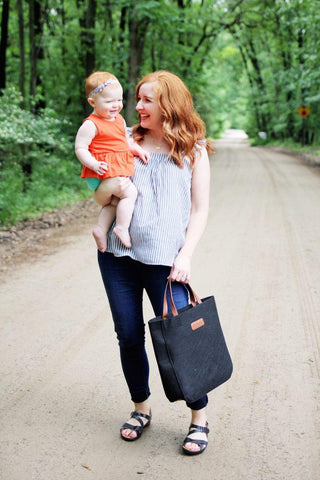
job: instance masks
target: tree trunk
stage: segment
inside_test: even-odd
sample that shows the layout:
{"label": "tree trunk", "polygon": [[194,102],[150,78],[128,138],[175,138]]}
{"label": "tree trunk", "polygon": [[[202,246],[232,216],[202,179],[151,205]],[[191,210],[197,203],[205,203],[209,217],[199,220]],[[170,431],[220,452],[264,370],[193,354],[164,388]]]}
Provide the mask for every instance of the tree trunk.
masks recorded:
{"label": "tree trunk", "polygon": [[[88,0],[87,6],[83,11],[83,17],[79,19],[81,30],[81,42],[83,54],[82,60],[84,69],[85,77],[88,77],[94,71],[95,65],[95,31],[94,33],[96,14],[96,0]],[[82,95],[83,101],[83,109],[86,116],[90,113],[90,107],[88,103]],[[83,0],[78,1],[78,7],[83,4]]]}
{"label": "tree trunk", "polygon": [[61,18],[61,28],[62,26],[61,35],[61,60],[64,65],[65,63],[65,58],[67,49],[66,48],[65,38],[66,22],[66,17],[64,0],[60,0],[59,8],[58,6],[57,9],[58,14]]}
{"label": "tree trunk", "polygon": [[[123,52],[125,49],[125,37],[126,23],[127,13],[128,7],[123,7],[121,10],[119,25],[118,47],[119,49],[120,55],[123,56]],[[119,74],[121,78],[127,80],[127,72],[125,72],[125,62],[120,62],[119,67]],[[125,99],[127,95],[127,89],[125,89],[124,93]]]}
{"label": "tree trunk", "polygon": [[8,33],[9,11],[9,0],[3,0],[2,7],[1,31],[0,50],[0,89],[4,89],[6,86],[6,52],[8,44]]}
{"label": "tree trunk", "polygon": [[143,55],[144,43],[147,30],[148,22],[147,18],[138,19],[134,8],[130,11],[129,18],[129,41],[130,39],[129,51],[128,80],[129,88],[126,97],[126,118],[129,125],[136,121],[136,113],[135,86],[137,83],[141,74],[141,67]]}
{"label": "tree trunk", "polygon": [[30,85],[29,89],[30,95],[30,100],[35,99],[37,101],[32,108],[33,113],[38,113],[40,109],[46,107],[43,98],[36,99],[37,88],[42,86],[41,76],[38,73],[38,60],[42,60],[44,57],[44,53],[42,45],[43,24],[42,19],[42,7],[38,0],[29,0],[29,28],[30,50]]}
{"label": "tree trunk", "polygon": [[242,45],[238,45],[242,59],[244,67],[246,71],[247,76],[251,89],[252,94],[252,98],[254,109],[256,121],[257,126],[259,131],[262,131],[263,129],[262,123],[259,112],[259,109],[256,101],[254,89],[254,83],[249,70],[248,67],[247,60],[242,47],[240,46]]}
{"label": "tree trunk", "polygon": [[19,88],[23,99],[21,107],[24,108],[25,106],[25,53],[24,30],[24,24],[23,11],[22,0],[17,0],[18,17],[19,35],[19,51],[20,57],[19,80]]}
{"label": "tree trunk", "polygon": [[36,82],[35,84],[36,72],[36,57],[35,50],[36,52],[35,39],[35,29],[34,25],[35,19],[35,5],[34,7],[35,0],[29,0],[29,36],[30,50],[29,54],[30,62],[30,75],[29,92],[31,99],[35,96],[36,88],[35,89]]}
{"label": "tree trunk", "polygon": [[[291,30],[290,25],[286,27],[286,33],[287,41],[284,37],[284,29],[281,23],[281,19],[277,11],[275,14],[275,21],[277,29],[276,33],[279,41],[280,47],[280,54],[282,59],[283,69],[287,76],[290,76],[290,71],[292,67],[292,59],[291,50],[288,46],[288,39],[293,39],[293,34]],[[294,118],[292,110],[290,110],[287,116],[287,122],[285,137],[289,138],[293,136],[294,126]],[[286,101],[287,105],[291,105],[293,94],[292,90],[286,91]]]}
{"label": "tree trunk", "polygon": [[85,37],[86,49],[85,66],[86,76],[89,76],[94,71],[95,65],[95,32],[94,32],[96,13],[96,0],[89,0],[88,4],[88,8],[86,14],[86,33]]}
{"label": "tree trunk", "polygon": [[[298,32],[298,58],[300,67],[300,71],[303,71],[305,62],[304,57],[304,32],[302,28]],[[298,134],[298,138],[303,146],[309,143],[308,140],[309,135],[308,130],[308,124],[307,118],[302,120],[302,126]],[[306,89],[304,83],[302,83],[301,88],[301,97],[302,105],[305,105]]]}
{"label": "tree trunk", "polygon": [[270,123],[269,114],[261,111],[261,107],[266,103],[266,89],[263,81],[261,68],[258,59],[252,40],[250,39],[248,42],[247,46],[244,47],[246,51],[248,57],[253,67],[255,72],[254,81],[258,88],[261,100],[260,103],[260,114],[262,125],[262,129],[268,133],[269,135],[273,136],[273,132],[270,129]]}

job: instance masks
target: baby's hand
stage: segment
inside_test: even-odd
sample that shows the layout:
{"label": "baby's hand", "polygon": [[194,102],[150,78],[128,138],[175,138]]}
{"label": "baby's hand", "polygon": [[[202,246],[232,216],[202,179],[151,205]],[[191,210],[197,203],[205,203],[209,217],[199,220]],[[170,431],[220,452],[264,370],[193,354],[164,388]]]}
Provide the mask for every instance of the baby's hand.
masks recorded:
{"label": "baby's hand", "polygon": [[138,156],[143,162],[143,163],[147,164],[149,162],[150,158],[150,154],[139,145],[135,143],[132,146],[131,151],[134,155]]}
{"label": "baby's hand", "polygon": [[96,168],[93,170],[99,175],[103,175],[108,169],[108,164],[105,162],[101,162],[97,161]]}

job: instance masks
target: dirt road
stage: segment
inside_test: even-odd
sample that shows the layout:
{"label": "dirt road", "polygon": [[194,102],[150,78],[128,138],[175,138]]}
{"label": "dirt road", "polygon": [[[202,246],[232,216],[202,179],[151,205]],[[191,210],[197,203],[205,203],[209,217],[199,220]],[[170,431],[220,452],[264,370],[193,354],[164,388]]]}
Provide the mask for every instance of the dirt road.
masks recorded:
{"label": "dirt road", "polygon": [[[65,239],[57,249],[8,271],[0,288],[1,304],[0,368],[1,374],[1,421],[0,478],[4,480],[116,480],[120,479],[171,480],[313,480],[320,478],[319,426],[320,258],[320,168],[307,166],[292,157],[260,148],[249,148],[243,140],[229,135],[217,144],[217,153],[212,162],[211,212],[208,226],[193,262],[192,286],[203,296],[214,293],[234,363],[234,374],[230,381],[211,393],[208,411],[211,431],[208,452],[196,458],[181,456],[180,445],[187,431],[189,419],[182,402],[170,405],[163,394],[148,334],[147,347],[150,355],[153,423],[138,442],[130,444],[120,440],[118,431],[131,409],[121,372],[112,323],[97,265],[90,229],[94,219],[88,219],[85,227]],[[149,303],[145,301],[146,319],[153,317]]]}

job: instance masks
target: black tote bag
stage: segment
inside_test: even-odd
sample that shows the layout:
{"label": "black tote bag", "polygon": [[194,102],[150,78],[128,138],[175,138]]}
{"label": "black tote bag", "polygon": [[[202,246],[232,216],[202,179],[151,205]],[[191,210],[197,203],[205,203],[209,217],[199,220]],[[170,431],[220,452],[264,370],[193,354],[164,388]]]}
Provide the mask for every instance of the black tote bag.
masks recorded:
{"label": "black tote bag", "polygon": [[[164,390],[169,401],[184,400],[191,403],[198,400],[209,392],[228,380],[232,373],[233,367],[231,358],[225,340],[220,323],[214,297],[212,296],[200,299],[189,284],[185,284],[190,294],[190,304],[178,311],[175,306],[172,295],[171,281],[168,280],[164,294],[163,315],[152,319],[148,323],[157,362]],[[171,312],[168,314],[167,293],[168,286],[170,297]]]}

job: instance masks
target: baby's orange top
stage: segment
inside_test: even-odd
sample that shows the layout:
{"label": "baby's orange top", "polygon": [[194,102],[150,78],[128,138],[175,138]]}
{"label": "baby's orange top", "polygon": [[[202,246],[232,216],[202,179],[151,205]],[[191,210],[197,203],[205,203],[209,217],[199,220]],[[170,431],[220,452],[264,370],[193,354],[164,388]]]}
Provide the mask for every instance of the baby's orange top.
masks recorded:
{"label": "baby's orange top", "polygon": [[92,141],[89,147],[90,153],[99,161],[104,161],[108,163],[108,170],[102,175],[97,175],[97,173],[85,166],[83,166],[81,178],[92,177],[103,179],[118,176],[132,176],[134,172],[134,158],[129,149],[125,131],[124,120],[120,114],[117,115],[114,121],[108,121],[94,114],[92,114],[84,120],[91,120],[95,125],[97,129],[97,134]]}

